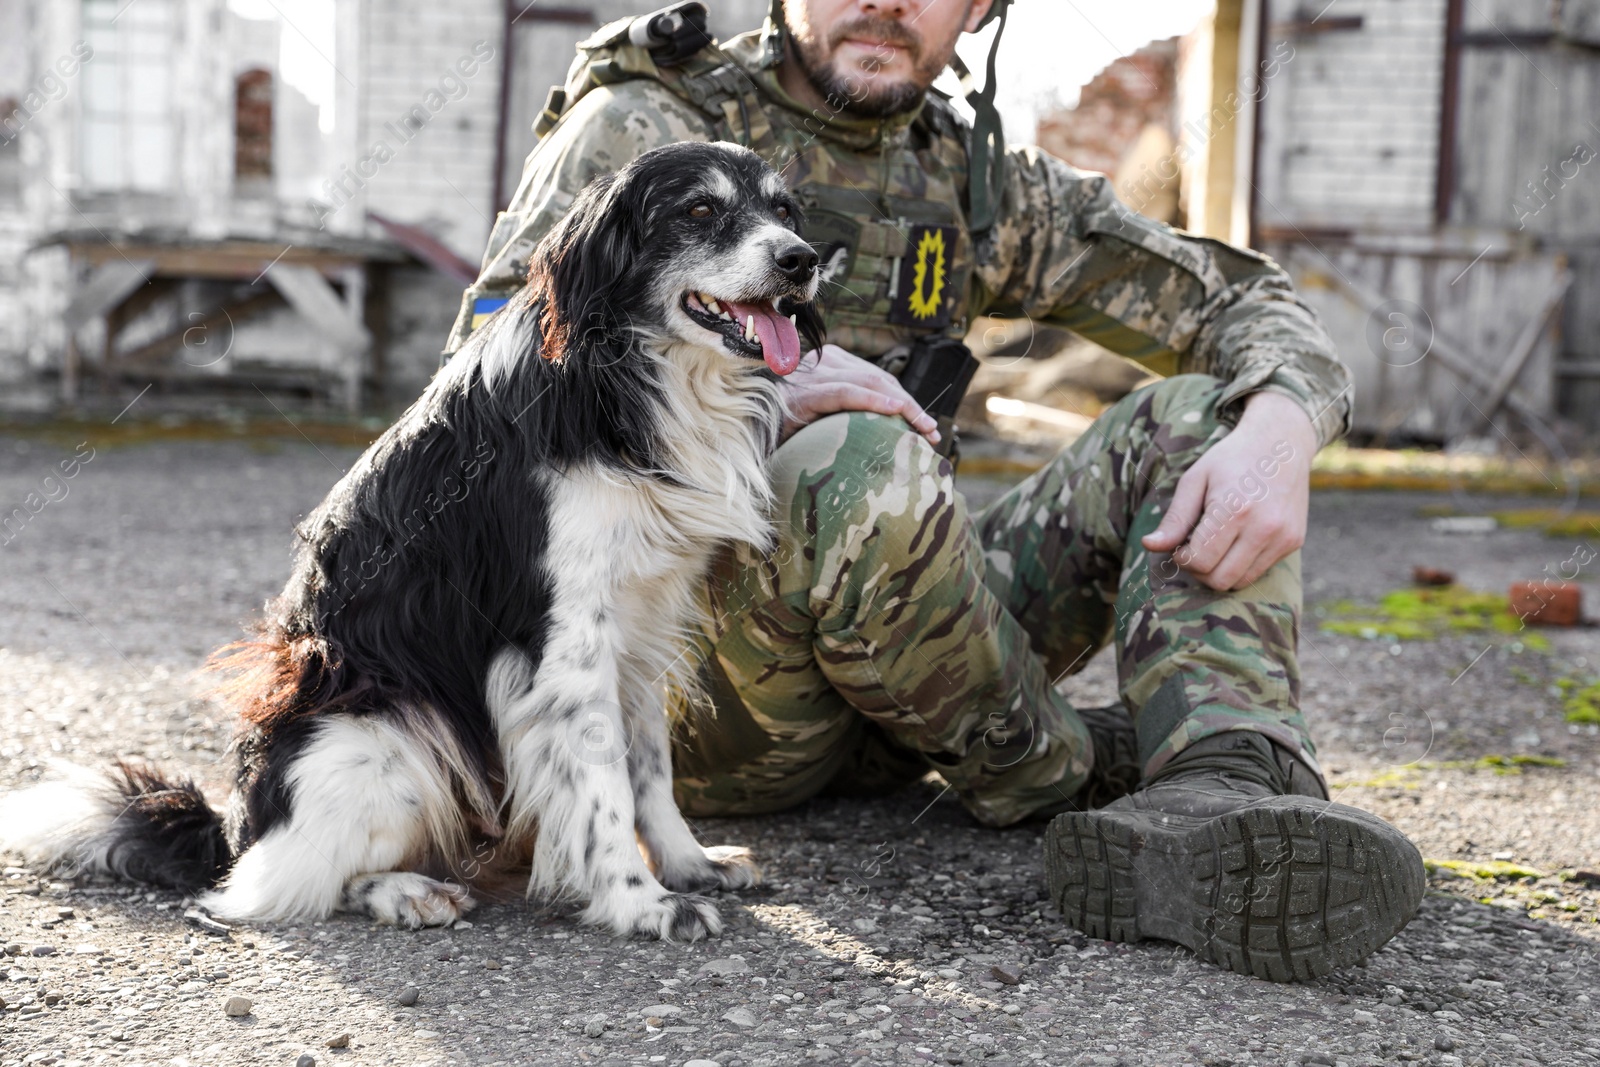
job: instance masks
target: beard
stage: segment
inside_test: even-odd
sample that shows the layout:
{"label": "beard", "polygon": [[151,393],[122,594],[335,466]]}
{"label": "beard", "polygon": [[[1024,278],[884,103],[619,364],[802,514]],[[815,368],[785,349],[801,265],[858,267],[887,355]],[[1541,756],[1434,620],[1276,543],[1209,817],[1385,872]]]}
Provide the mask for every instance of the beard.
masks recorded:
{"label": "beard", "polygon": [[[798,30],[790,22],[788,34],[805,77],[830,106],[861,117],[885,118],[913,110],[950,60],[960,29],[959,25],[948,40],[931,47],[910,28],[895,19],[867,17],[829,27],[825,34],[806,24]],[[845,69],[834,56],[839,44],[849,37],[876,39],[906,52],[914,66],[909,77],[883,83],[875,76],[882,64],[870,55]]]}

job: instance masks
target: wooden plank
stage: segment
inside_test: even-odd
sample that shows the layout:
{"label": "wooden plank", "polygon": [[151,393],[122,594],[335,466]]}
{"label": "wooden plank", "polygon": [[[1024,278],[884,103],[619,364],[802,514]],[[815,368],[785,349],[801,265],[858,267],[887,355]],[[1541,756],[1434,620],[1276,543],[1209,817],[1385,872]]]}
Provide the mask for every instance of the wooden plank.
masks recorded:
{"label": "wooden plank", "polygon": [[[85,244],[71,246],[74,252],[92,265],[131,259],[148,261],[154,265],[155,273],[162,275],[251,281],[259,278],[264,270],[273,262],[313,267],[324,274],[332,275],[347,267],[364,263],[371,257],[350,253],[335,253],[319,249],[241,242],[225,242],[206,247]],[[397,254],[384,259],[399,259]]]}
{"label": "wooden plank", "polygon": [[168,354],[184,343],[184,339],[190,332],[198,329],[206,333],[225,324],[236,324],[268,308],[281,305],[282,299],[279,293],[270,289],[264,289],[218,307],[197,321],[185,321],[178,329],[125,352],[117,353],[109,369],[114,371]]}
{"label": "wooden plank", "polygon": [[1572,274],[1563,268],[1547,291],[1544,299],[1517,339],[1498,374],[1479,407],[1486,422],[1500,407],[1511,387],[1521,373],[1552,318],[1559,309],[1571,285]]}
{"label": "wooden plank", "polygon": [[345,354],[364,351],[370,343],[370,336],[365,327],[353,320],[343,302],[319,271],[307,266],[278,263],[266,270],[266,278],[284,297],[294,310],[309,321]]}
{"label": "wooden plank", "polygon": [[149,260],[131,260],[118,257],[95,266],[76,293],[63,314],[63,321],[69,332],[77,330],[92,320],[104,315],[147,282],[155,267]]}

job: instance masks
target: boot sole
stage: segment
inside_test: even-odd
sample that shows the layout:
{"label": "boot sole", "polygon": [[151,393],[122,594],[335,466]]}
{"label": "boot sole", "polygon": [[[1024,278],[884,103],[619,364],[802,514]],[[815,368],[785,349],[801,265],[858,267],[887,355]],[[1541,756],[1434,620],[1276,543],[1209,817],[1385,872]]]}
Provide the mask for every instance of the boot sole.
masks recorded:
{"label": "boot sole", "polygon": [[1278,982],[1313,979],[1361,960],[1382,946],[1417,913],[1427,881],[1420,853],[1401,832],[1375,816],[1347,806],[1295,796],[1262,799],[1225,815],[1205,819],[1143,811],[1103,810],[1060,814],[1044,835],[1046,876],[1051,896],[1066,922],[1092,937],[1124,943],[1153,937],[1182,944],[1201,958],[1236,972]]}

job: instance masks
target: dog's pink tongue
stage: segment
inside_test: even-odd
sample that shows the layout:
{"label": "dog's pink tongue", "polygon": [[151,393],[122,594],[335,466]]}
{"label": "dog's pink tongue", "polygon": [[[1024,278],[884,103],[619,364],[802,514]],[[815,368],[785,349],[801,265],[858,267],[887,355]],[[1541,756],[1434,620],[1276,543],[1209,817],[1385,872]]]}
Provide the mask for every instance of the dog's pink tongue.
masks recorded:
{"label": "dog's pink tongue", "polygon": [[797,367],[801,356],[799,338],[795,325],[785,316],[779,314],[769,305],[744,304],[731,301],[724,302],[741,326],[753,318],[754,328],[762,346],[765,362],[777,375],[787,375]]}

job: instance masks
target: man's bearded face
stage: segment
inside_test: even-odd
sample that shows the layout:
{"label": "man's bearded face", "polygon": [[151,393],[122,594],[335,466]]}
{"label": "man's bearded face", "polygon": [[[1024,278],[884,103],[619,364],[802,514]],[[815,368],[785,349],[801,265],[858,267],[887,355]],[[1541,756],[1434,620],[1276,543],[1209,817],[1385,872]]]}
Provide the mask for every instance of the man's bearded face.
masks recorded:
{"label": "man's bearded face", "polygon": [[914,109],[951,58],[970,4],[936,0],[924,7],[910,4],[876,13],[859,11],[854,3],[839,17],[827,22],[829,0],[791,0],[785,6],[785,16],[796,57],[812,86],[825,98],[830,108],[864,117],[886,117]]}

